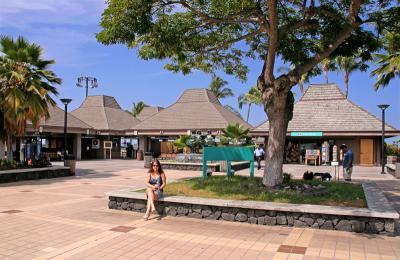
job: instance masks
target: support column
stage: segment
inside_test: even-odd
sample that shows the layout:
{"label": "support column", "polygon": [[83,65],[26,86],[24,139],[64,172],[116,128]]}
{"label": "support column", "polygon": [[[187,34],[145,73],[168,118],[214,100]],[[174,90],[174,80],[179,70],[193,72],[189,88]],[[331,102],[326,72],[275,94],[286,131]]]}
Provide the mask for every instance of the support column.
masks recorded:
{"label": "support column", "polygon": [[139,136],[139,152],[140,150],[144,152],[143,153],[147,152],[147,140],[146,136]]}
{"label": "support column", "polygon": [[0,159],[3,160],[5,159],[5,145],[4,141],[1,141],[0,139]]}
{"label": "support column", "polygon": [[75,157],[76,160],[81,160],[81,134],[75,134],[74,136],[73,149],[73,153]]}

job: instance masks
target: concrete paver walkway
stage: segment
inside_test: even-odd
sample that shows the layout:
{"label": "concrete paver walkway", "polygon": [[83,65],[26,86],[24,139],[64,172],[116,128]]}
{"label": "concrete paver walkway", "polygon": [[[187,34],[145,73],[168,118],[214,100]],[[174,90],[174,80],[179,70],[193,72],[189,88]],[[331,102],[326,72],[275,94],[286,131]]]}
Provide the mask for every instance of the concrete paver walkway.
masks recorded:
{"label": "concrete paver walkway", "polygon": [[[103,192],[127,188],[137,189],[142,188],[146,171],[143,167],[143,162],[119,160],[112,161],[88,161],[78,162],[78,176],[47,180],[18,182],[0,185],[0,259],[163,259],[387,259],[400,259],[400,237],[388,237],[332,231],[273,226],[261,226],[246,224],[173,217],[153,218],[145,223],[142,219],[142,215],[137,213],[111,210],[107,208],[107,201]],[[187,177],[200,176],[201,172],[184,172],[168,170],[167,175],[169,181]],[[393,180],[386,176],[381,176],[382,187]],[[255,175],[261,175],[263,171],[258,171]],[[392,192],[398,195],[398,189]]]}

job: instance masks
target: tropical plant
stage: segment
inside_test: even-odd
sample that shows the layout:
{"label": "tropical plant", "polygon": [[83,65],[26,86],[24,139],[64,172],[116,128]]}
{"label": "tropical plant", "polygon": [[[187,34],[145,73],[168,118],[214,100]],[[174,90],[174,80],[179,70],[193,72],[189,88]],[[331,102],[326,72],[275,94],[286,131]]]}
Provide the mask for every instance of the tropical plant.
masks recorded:
{"label": "tropical plant", "polygon": [[57,89],[52,85],[61,84],[61,79],[52,71],[48,67],[56,62],[53,60],[44,60],[42,57],[43,51],[41,47],[33,43],[29,43],[25,38],[19,37],[15,40],[6,36],[0,36],[0,51],[3,55],[0,58],[0,118],[2,121],[0,131],[4,133],[0,137],[7,136],[7,142],[8,160],[12,160],[12,144],[16,136],[20,137],[24,135],[27,120],[31,121],[34,127],[37,127],[40,119],[49,116],[48,107],[56,105],[51,95],[58,95]]}
{"label": "tropical plant", "polygon": [[[232,1],[220,0],[196,1],[179,0],[175,1],[163,0],[146,1],[140,0],[108,0],[100,24],[103,30],[95,36],[102,44],[124,44],[132,48],[137,48],[139,57],[146,60],[155,59],[169,60],[165,68],[171,71],[186,74],[199,70],[209,73],[222,71],[243,81],[247,79],[249,59],[257,60],[259,67],[259,76],[257,80],[257,88],[262,92],[264,109],[269,119],[269,132],[263,183],[267,186],[274,186],[282,183],[282,164],[288,124],[292,118],[294,101],[292,87],[297,85],[302,75],[315,69],[320,62],[327,58],[333,59],[337,56],[351,56],[360,52],[363,60],[372,58],[370,54],[378,50],[376,32],[382,28],[391,31],[398,30],[400,8],[390,0],[377,0],[365,1],[357,0],[291,1],[261,0]],[[281,61],[297,65],[284,75],[275,75],[277,58]]]}
{"label": "tropical plant", "polygon": [[349,86],[349,78],[352,72],[359,70],[365,71],[367,67],[362,64],[356,60],[357,59],[353,56],[346,57],[344,56],[339,56],[335,58],[335,63],[337,66],[336,70],[340,70],[342,71],[344,75],[345,89],[345,95],[346,99],[348,98]]}
{"label": "tropical plant", "polygon": [[243,118],[240,112],[236,109],[229,105],[224,105],[224,107],[228,109],[230,111],[236,115],[240,118],[243,119]]}
{"label": "tropical plant", "polygon": [[230,124],[224,129],[222,129],[223,135],[222,133],[222,137],[229,141],[230,144],[237,145],[246,144],[251,137],[249,135],[250,129],[244,127],[238,123],[234,124]]}
{"label": "tropical plant", "polygon": [[250,113],[251,105],[253,104],[259,106],[263,104],[263,102],[262,95],[260,91],[257,87],[253,86],[253,88],[252,86],[248,92],[248,93],[240,95],[238,98],[238,101],[239,109],[242,109],[243,105],[246,104],[248,105],[248,110],[246,120],[246,122],[248,122]]}
{"label": "tropical plant", "polygon": [[234,95],[231,89],[227,87],[223,87],[225,86],[229,83],[228,82],[217,76],[213,76],[212,79],[211,84],[210,82],[209,88],[218,99],[220,99],[225,98],[230,96],[234,96]]}
{"label": "tropical plant", "polygon": [[190,149],[192,153],[198,153],[201,148],[203,147],[204,143],[204,141],[201,135],[195,134],[191,134],[193,135],[190,135],[186,142],[187,145]]}
{"label": "tropical plant", "polygon": [[133,102],[132,105],[132,110],[130,111],[128,111],[132,116],[136,118],[141,112],[142,111],[144,107],[148,107],[149,106],[142,101],[140,101],[137,103]]}
{"label": "tropical plant", "polygon": [[383,33],[382,46],[385,53],[374,54],[374,60],[377,66],[377,68],[371,72],[371,76],[377,76],[377,81],[374,85],[375,91],[386,86],[390,83],[390,81],[396,77],[400,77],[400,32],[392,32],[386,31]]}
{"label": "tropical plant", "polygon": [[182,135],[177,139],[175,140],[174,145],[176,147],[183,150],[184,148],[188,147],[187,142],[187,141],[189,138],[189,136],[187,135]]}

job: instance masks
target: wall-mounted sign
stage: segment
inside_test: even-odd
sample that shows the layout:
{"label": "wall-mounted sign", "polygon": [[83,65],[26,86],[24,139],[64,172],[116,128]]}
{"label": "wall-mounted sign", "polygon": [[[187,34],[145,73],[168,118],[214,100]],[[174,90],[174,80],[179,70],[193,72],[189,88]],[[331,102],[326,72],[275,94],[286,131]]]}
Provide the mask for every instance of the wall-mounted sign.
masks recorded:
{"label": "wall-mounted sign", "polygon": [[100,149],[100,140],[98,139],[92,139],[92,149]]}
{"label": "wall-mounted sign", "polygon": [[303,137],[318,136],[323,136],[323,132],[291,132],[291,136],[299,137]]}
{"label": "wall-mounted sign", "polygon": [[111,141],[104,141],[103,145],[104,143],[104,149],[112,149],[113,145],[113,142]]}

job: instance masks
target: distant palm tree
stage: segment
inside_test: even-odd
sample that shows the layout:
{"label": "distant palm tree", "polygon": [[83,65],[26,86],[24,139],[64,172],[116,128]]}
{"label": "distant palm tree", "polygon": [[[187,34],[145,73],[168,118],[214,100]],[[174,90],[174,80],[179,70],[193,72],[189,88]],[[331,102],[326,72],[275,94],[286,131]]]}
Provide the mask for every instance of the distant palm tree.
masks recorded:
{"label": "distant palm tree", "polygon": [[136,104],[134,101],[132,107],[132,111],[128,111],[132,116],[136,118],[141,112],[142,111],[144,107],[148,107],[149,106],[142,101],[140,101]]}
{"label": "distant palm tree", "polygon": [[[0,118],[2,121],[0,131],[4,134],[0,134],[0,138],[6,136],[7,140],[7,151],[11,151],[11,146],[15,137],[25,135],[26,120],[31,121],[34,127],[37,127],[40,119],[49,116],[48,108],[56,104],[50,94],[58,95],[56,88],[52,85],[61,84],[61,79],[57,77],[55,73],[47,68],[56,61],[52,60],[46,60],[42,59],[43,50],[40,46],[30,43],[23,37],[19,37],[15,40],[6,36],[0,36],[0,51],[3,55],[0,56]],[[12,160],[12,153],[8,152],[7,160]]]}
{"label": "distant palm tree", "polygon": [[351,73],[362,68],[361,63],[357,62],[356,58],[354,57],[349,57],[339,56],[335,58],[335,63],[337,66],[339,71],[340,69],[344,74],[344,80],[346,88],[345,95],[346,99],[348,98],[348,94],[349,90],[348,85],[349,81],[349,77]]}
{"label": "distant palm tree", "polygon": [[328,71],[331,70],[335,70],[335,65],[333,61],[329,58],[327,58],[321,61],[321,63],[322,68],[324,75],[324,77],[327,85],[329,83],[328,76]]}
{"label": "distant palm tree", "polygon": [[229,83],[228,82],[217,76],[213,76],[212,80],[209,86],[209,88],[218,99],[220,99],[231,96],[235,96],[234,95],[231,89],[227,87],[223,87],[225,86]]}
{"label": "distant palm tree", "polygon": [[260,91],[257,87],[254,86],[250,88],[249,92],[241,95],[238,98],[239,109],[242,109],[243,105],[246,104],[248,105],[248,110],[247,115],[246,122],[248,122],[250,113],[251,105],[253,104],[258,105],[262,105],[263,103],[262,95]]}

